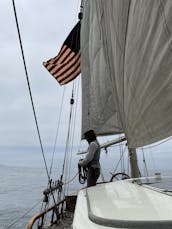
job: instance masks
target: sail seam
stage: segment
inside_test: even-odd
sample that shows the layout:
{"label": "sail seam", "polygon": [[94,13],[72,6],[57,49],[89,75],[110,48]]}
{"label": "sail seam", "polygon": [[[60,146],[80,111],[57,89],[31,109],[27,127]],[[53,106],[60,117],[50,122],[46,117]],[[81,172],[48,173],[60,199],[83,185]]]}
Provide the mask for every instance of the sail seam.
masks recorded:
{"label": "sail seam", "polygon": [[[124,80],[125,68],[125,62],[126,50],[127,36],[128,32],[129,18],[130,14],[131,0],[129,0],[128,10],[127,17],[126,26],[125,37],[123,56],[123,80]],[[125,114],[124,111],[124,99],[125,99],[124,95],[125,97],[124,92],[124,81],[123,82],[123,104],[122,102],[123,106],[122,109],[122,113]],[[126,123],[124,118],[122,122],[124,127],[125,125],[126,127]],[[127,128],[125,128],[125,133],[126,135]],[[127,136],[126,137],[127,139]],[[128,139],[127,140],[128,142]]]}
{"label": "sail seam", "polygon": [[165,29],[168,41],[170,49],[171,53],[172,51],[172,45],[170,37],[170,31],[167,24],[166,17],[164,11],[164,7],[162,1],[163,0],[160,0],[160,5],[161,13],[163,20],[164,29]]}

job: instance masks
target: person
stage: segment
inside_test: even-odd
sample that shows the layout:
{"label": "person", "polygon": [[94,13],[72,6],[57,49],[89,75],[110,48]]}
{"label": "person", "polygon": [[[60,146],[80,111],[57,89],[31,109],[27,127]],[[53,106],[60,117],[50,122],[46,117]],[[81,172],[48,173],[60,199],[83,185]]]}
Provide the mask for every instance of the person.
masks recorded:
{"label": "person", "polygon": [[87,187],[93,186],[97,184],[96,183],[100,174],[100,161],[99,163],[100,157],[100,146],[97,140],[96,135],[94,131],[95,130],[90,130],[84,133],[84,137],[87,141],[89,145],[87,152],[87,154],[85,158],[84,159],[80,159],[79,163],[78,163],[80,166],[87,167],[88,171],[87,172]]}

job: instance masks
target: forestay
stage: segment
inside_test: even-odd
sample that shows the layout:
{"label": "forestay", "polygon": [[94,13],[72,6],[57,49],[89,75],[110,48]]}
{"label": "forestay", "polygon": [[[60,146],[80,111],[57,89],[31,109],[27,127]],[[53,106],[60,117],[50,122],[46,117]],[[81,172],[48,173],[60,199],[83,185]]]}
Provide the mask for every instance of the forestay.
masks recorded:
{"label": "forestay", "polygon": [[[150,0],[146,1],[136,0],[127,0],[123,1],[119,0],[86,0],[84,8],[84,15],[82,23],[81,38],[82,66],[81,64],[83,95],[83,131],[90,127],[96,130],[97,134],[107,134],[120,132],[123,129],[128,141],[130,147],[137,147],[152,143],[172,135],[172,43],[171,39],[172,29],[172,1],[163,0],[165,1]],[[122,124],[122,129],[120,126],[120,120]]]}

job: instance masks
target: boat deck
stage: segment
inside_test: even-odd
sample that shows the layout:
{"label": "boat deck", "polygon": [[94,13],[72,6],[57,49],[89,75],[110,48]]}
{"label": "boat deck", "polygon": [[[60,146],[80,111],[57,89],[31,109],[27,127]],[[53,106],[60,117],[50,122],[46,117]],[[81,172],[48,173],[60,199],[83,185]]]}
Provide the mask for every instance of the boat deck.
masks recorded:
{"label": "boat deck", "polygon": [[60,224],[49,226],[51,227],[45,228],[43,229],[71,229],[71,227],[73,220],[73,213],[69,213],[63,218],[65,219],[61,219],[59,223]]}
{"label": "boat deck", "polygon": [[134,179],[101,184],[97,185],[84,190],[81,190],[78,195],[74,218],[73,225],[77,228],[87,229],[88,228],[104,229],[113,228],[142,228],[146,229],[150,228],[163,229],[172,229],[172,197],[171,193],[169,189],[161,190],[148,185],[153,184],[154,186],[159,185],[163,179],[159,178],[160,179],[145,179],[147,180],[138,179],[138,183]]}
{"label": "boat deck", "polygon": [[[121,181],[98,184],[96,186],[80,190],[77,197],[77,204],[76,201],[76,196],[67,196],[65,200],[61,202],[62,206],[65,203],[64,211],[59,215],[60,217],[54,218],[54,225],[41,228],[45,229],[69,229],[72,225],[76,228],[88,229],[101,228],[99,229],[118,228],[139,228],[146,229],[150,228],[163,229],[172,229],[172,198],[171,185],[169,186],[171,179],[169,178],[160,178],[146,178],[132,179]],[[164,186],[162,185],[161,189],[159,188],[161,184],[167,182],[168,185]],[[45,212],[41,216],[43,220]],[[49,209],[53,211],[53,208]],[[38,220],[38,217],[34,218]],[[27,228],[31,229],[32,227]]]}

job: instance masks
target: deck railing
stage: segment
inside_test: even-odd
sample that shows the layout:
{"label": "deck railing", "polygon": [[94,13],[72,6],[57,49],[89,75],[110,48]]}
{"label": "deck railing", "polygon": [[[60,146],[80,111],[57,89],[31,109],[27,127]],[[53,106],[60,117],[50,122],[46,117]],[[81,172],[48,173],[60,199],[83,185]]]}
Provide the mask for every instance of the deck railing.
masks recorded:
{"label": "deck railing", "polygon": [[50,226],[54,224],[58,224],[60,219],[63,218],[65,212],[68,212],[73,213],[75,209],[77,195],[68,195],[70,196],[66,196],[63,200],[52,206],[46,210],[32,217],[29,221],[27,227],[27,229],[32,229],[36,222],[39,220],[37,228],[40,229],[42,229],[44,225],[44,220],[47,213],[51,213],[51,215]]}
{"label": "deck railing", "polygon": [[[45,215],[49,212],[52,212],[52,215],[50,225],[57,223],[57,220],[60,219],[60,215],[61,216],[63,212],[62,213],[63,206],[66,200],[65,198],[64,200],[63,200],[52,206],[46,210],[32,217],[29,221],[27,227],[27,229],[32,229],[33,225],[35,224],[37,220],[40,220],[38,227],[40,229],[42,228],[44,223],[44,219]],[[54,219],[54,216],[56,216],[56,219]]]}

